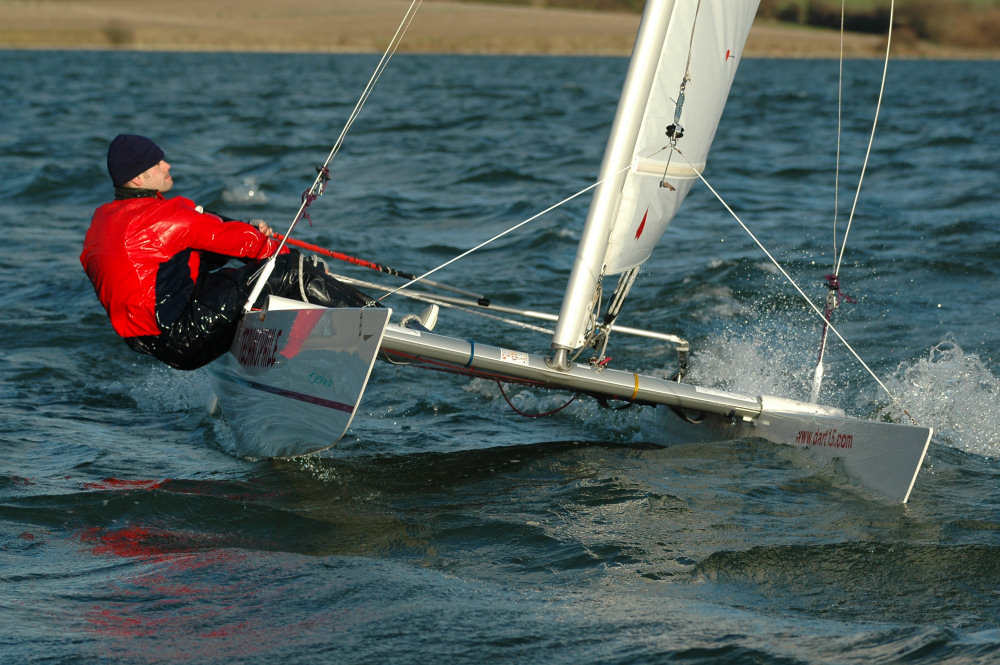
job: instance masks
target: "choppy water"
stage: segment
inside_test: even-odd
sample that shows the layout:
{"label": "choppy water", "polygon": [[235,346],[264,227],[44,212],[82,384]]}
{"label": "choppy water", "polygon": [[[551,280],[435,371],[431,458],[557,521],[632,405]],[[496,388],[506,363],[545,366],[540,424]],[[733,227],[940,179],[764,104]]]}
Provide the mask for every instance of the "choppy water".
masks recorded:
{"label": "choppy water", "polygon": [[[793,450],[753,441],[706,445],[669,435],[670,415],[644,408],[611,413],[584,399],[548,419],[522,419],[509,410],[495,385],[379,365],[355,424],[338,450],[307,462],[271,462],[236,459],[224,418],[209,416],[206,375],[171,371],[131,352],[113,335],[76,259],[92,209],[111,196],[103,163],[107,141],[120,130],[150,134],[167,150],[178,192],[228,214],[287,223],[376,62],[361,56],[0,52],[0,216],[4,231],[0,301],[0,653],[7,662],[549,663],[985,663],[1000,660],[1000,463],[997,181],[1000,64],[957,62],[893,62],[881,124],[842,271],[844,290],[858,302],[839,311],[838,327],[918,419],[938,429],[908,506],[883,505]],[[397,56],[353,130],[303,239],[416,273],[428,269],[589,184],[595,175],[626,64],[623,59]],[[807,397],[819,333],[818,324],[704,187],[697,188],[634,291],[622,323],[679,332],[694,341],[696,379],[740,390]],[[833,61],[749,61],[741,67],[709,167],[711,181],[812,296],[821,297],[832,250],[837,65]],[[514,306],[556,310],[587,201],[580,200],[435,276]],[[847,217],[872,115],[881,64],[865,61],[846,66],[841,224]],[[867,418],[899,417],[875,383],[834,343],[823,399]],[[445,312],[438,329],[542,352],[546,339]],[[612,350],[615,366],[667,373],[674,361],[668,348],[618,337]],[[537,411],[560,405],[564,396],[513,391],[516,404]]]}

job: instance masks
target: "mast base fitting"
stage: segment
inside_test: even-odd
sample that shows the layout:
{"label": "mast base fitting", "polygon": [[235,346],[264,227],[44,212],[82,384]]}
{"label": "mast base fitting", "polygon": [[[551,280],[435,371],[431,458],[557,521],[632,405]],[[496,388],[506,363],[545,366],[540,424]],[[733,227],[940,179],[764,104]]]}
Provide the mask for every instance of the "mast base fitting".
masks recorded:
{"label": "mast base fitting", "polygon": [[555,348],[552,357],[545,357],[545,362],[548,367],[554,370],[565,372],[571,368],[571,364],[568,357],[568,350],[565,348]]}

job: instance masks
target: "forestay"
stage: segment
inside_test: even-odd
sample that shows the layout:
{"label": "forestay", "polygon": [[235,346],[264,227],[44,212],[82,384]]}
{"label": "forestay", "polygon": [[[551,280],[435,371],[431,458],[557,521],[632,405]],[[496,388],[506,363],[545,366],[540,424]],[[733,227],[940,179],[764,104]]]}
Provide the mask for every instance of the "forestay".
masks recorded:
{"label": "forestay", "polygon": [[601,184],[595,191],[552,343],[553,349],[574,349],[582,346],[593,308],[594,295],[604,275],[614,275],[645,263],[704,166],[758,5],[758,0],[650,0],[646,7],[600,173]]}

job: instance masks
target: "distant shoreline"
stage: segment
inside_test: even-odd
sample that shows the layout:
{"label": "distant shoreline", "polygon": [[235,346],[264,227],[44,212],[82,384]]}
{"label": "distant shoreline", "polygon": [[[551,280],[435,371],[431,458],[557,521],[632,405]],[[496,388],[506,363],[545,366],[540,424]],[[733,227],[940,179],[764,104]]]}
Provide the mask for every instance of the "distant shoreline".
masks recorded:
{"label": "distant shoreline", "polygon": [[[0,0],[0,49],[45,50],[78,50],[367,53],[382,52],[410,3],[406,0],[287,0],[177,0],[148,7],[124,0]],[[629,55],[640,16],[636,14],[430,0],[425,2],[402,43],[399,52],[422,53],[594,55]],[[745,50],[746,57],[826,58],[844,55],[851,58],[884,56],[885,36],[849,34],[842,40],[836,31],[804,28],[759,20],[753,28]],[[1000,50],[962,50],[896,39],[892,51],[894,57],[956,59],[999,59]]]}

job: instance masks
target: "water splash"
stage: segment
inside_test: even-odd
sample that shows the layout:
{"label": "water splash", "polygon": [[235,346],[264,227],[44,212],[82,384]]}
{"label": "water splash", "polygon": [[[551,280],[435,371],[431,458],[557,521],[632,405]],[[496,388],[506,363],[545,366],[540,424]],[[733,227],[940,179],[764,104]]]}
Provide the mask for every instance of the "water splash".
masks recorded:
{"label": "water splash", "polygon": [[[930,349],[926,356],[911,363],[903,363],[886,383],[917,422],[935,427],[935,438],[957,449],[993,458],[1000,458],[1000,378],[993,374],[982,359],[975,354],[967,353],[952,339],[947,338]],[[909,420],[894,404],[881,409],[878,417],[900,422]]]}
{"label": "water splash", "polygon": [[709,340],[693,354],[687,380],[692,384],[712,386],[736,392],[754,395],[767,394],[805,400],[809,394],[814,350],[798,339],[794,330],[771,330],[768,334],[750,334],[746,332],[729,331],[718,337]]}
{"label": "water splash", "polygon": [[150,365],[149,372],[139,380],[123,386],[140,409],[168,412],[207,412],[212,402],[212,387],[205,370],[198,370],[191,372],[180,372],[160,364]]}

